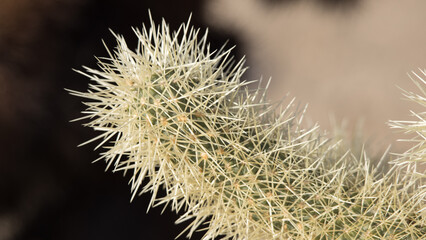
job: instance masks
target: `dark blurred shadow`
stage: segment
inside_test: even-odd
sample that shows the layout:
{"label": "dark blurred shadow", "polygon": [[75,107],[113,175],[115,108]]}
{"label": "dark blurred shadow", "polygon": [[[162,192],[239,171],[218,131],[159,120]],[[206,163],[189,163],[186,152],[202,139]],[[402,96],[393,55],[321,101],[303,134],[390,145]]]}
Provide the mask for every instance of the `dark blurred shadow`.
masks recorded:
{"label": "dark blurred shadow", "polygon": [[[314,0],[314,2],[321,6],[327,8],[325,9],[341,8],[346,9],[350,9],[357,5],[361,0]],[[305,0],[262,0],[268,4],[274,5],[279,4],[292,4],[304,1]]]}

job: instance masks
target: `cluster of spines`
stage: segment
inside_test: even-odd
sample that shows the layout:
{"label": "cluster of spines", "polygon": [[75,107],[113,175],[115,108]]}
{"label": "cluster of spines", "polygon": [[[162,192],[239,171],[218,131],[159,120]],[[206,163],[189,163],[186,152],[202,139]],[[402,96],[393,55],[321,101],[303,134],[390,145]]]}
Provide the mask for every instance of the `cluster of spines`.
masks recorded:
{"label": "cluster of spines", "polygon": [[[75,95],[89,99],[85,118],[92,120],[86,125],[104,133],[92,140],[103,139],[99,145],[105,148],[100,159],[104,160],[116,171],[131,171],[132,200],[136,194],[151,192],[152,198],[150,206],[169,203],[174,211],[185,210],[178,222],[193,220],[186,229],[189,236],[199,228],[205,229],[204,239],[213,239],[219,236],[225,239],[420,239],[425,236],[424,216],[420,213],[423,199],[413,190],[415,183],[404,184],[401,180],[405,174],[395,169],[385,174],[370,166],[368,158],[356,159],[349,153],[339,154],[338,146],[330,144],[319,136],[317,128],[305,129],[301,127],[301,118],[292,112],[292,102],[278,113],[276,108],[265,100],[265,88],[250,92],[240,80],[244,70],[243,60],[233,66],[229,57],[230,51],[209,52],[206,33],[200,40],[197,31],[184,24],[172,34],[164,20],[160,27],[143,28],[135,31],[139,41],[137,49],[133,51],[128,48],[123,37],[117,35],[118,45],[114,53],[109,53],[109,58],[99,60],[100,71],[87,68],[87,76],[96,83],[90,85],[89,92],[70,91]],[[166,196],[158,196],[159,188],[165,188]],[[149,181],[142,186],[144,178]]]}
{"label": "cluster of spines", "polygon": [[[408,171],[424,181],[426,178],[425,170],[426,166],[426,112],[419,112],[411,111],[412,115],[417,119],[409,121],[390,121],[391,128],[402,129],[407,133],[410,133],[415,135],[413,139],[407,140],[414,143],[414,146],[399,156],[399,157],[394,163],[401,166],[408,167]],[[420,94],[404,90],[403,90],[405,98],[420,105],[422,107],[426,107],[426,81],[423,79],[426,74],[426,70],[420,70],[420,76],[418,73],[414,72],[409,76],[420,92]]]}

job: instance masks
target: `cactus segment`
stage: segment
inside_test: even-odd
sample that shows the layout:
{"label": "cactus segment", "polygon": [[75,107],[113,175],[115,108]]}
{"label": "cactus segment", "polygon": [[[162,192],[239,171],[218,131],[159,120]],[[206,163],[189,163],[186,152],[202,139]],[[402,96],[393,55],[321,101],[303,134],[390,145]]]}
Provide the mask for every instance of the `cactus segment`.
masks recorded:
{"label": "cactus segment", "polygon": [[[122,36],[115,34],[118,44],[113,53],[108,50],[109,58],[98,58],[100,70],[85,68],[85,72],[78,71],[92,80],[87,93],[69,90],[71,94],[87,99],[84,120],[90,121],[84,125],[102,133],[87,142],[100,141],[96,148],[103,147],[99,160],[107,162],[107,167],[130,175],[132,199],[139,194],[150,192],[152,196],[149,207],[169,204],[174,211],[184,211],[177,223],[191,220],[185,231],[189,238],[198,229],[205,229],[204,240],[219,237],[226,239],[425,239],[425,228],[424,199],[416,190],[418,186],[417,181],[408,178],[396,168],[385,174],[369,163],[369,159],[363,153],[361,159],[356,159],[352,153],[343,151],[331,140],[320,136],[318,127],[302,128],[302,115],[296,114],[293,100],[287,105],[275,105],[267,101],[265,94],[266,89],[248,90],[247,83],[241,80],[245,70],[244,59],[234,64],[229,50],[210,51],[207,41],[207,33],[200,38],[199,31],[184,24],[175,32],[170,32],[168,25],[163,21],[160,27],[151,22],[151,28],[133,29],[139,41],[136,50],[130,50]],[[160,196],[159,191],[162,187],[167,195]]]}

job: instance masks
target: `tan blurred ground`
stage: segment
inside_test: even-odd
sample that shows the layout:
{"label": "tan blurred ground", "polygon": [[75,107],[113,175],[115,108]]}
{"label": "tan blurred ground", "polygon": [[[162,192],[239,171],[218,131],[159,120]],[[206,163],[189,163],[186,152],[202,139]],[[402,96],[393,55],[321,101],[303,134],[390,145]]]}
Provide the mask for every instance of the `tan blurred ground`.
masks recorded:
{"label": "tan blurred ground", "polygon": [[207,14],[206,19],[212,27],[228,31],[237,36],[241,42],[250,66],[249,78],[272,77],[272,83],[269,96],[274,100],[278,100],[288,92],[302,103],[309,103],[308,118],[314,121],[318,121],[323,128],[331,130],[329,116],[334,116],[338,122],[346,120],[350,129],[360,122],[363,123],[364,135],[374,141],[374,149],[380,149],[393,142],[395,152],[405,148],[400,144],[395,144],[395,139],[402,136],[397,134],[384,123],[391,119],[396,120],[407,119],[411,108],[416,106],[402,100],[401,92],[396,86],[406,89],[415,89],[407,76],[407,72],[426,67],[426,13],[426,0],[378,0],[362,1],[348,9],[325,9],[309,1],[301,1],[290,4],[267,4],[263,1],[255,0],[218,0],[207,2],[206,10]]}

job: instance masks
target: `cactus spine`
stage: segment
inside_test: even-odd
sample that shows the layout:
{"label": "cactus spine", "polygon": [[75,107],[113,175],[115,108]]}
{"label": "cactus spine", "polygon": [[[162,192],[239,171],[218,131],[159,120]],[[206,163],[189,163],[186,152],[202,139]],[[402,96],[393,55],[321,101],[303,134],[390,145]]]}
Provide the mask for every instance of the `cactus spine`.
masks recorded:
{"label": "cactus spine", "polygon": [[[364,153],[362,159],[356,159],[350,152],[342,153],[338,146],[321,137],[317,127],[305,129],[301,126],[302,116],[294,113],[293,101],[286,107],[269,103],[265,98],[265,90],[248,91],[241,78],[244,71],[243,60],[233,66],[229,51],[210,52],[206,34],[199,38],[198,31],[184,24],[175,32],[171,33],[164,19],[160,27],[151,22],[151,28],[134,29],[139,41],[136,51],[129,50],[123,36],[115,35],[119,46],[108,57],[99,60],[100,70],[86,68],[86,73],[81,72],[93,81],[88,92],[69,91],[73,94],[88,99],[86,115],[79,119],[90,119],[85,125],[103,133],[90,141],[101,140],[98,146],[105,149],[100,158],[116,171],[132,172],[130,182],[133,195],[151,192],[152,196],[150,207],[162,204],[170,204],[173,210],[186,210],[177,222],[192,220],[186,230],[188,237],[205,223],[205,240],[220,237],[224,239],[422,239],[426,234],[423,196],[417,193],[418,181],[405,175],[401,169],[396,167],[384,174],[370,164]],[[159,188],[165,188],[166,196],[157,196]],[[147,178],[149,182],[142,186],[142,181]]]}

